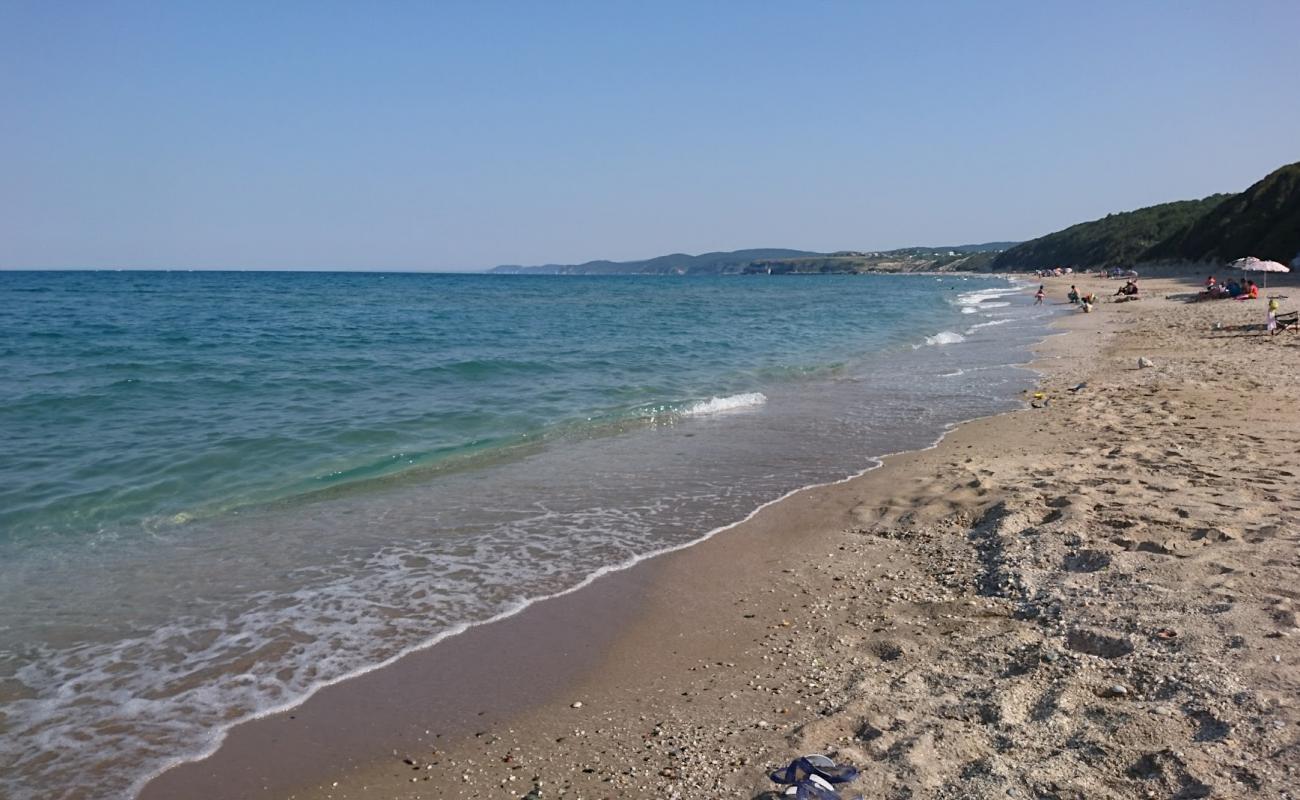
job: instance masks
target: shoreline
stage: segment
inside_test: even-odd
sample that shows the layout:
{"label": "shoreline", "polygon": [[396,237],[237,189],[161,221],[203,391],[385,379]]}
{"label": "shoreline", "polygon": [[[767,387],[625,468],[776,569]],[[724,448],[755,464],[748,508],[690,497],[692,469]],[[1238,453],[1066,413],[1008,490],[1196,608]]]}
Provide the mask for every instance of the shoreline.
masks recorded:
{"label": "shoreline", "polygon": [[[945,424],[935,439],[926,446],[873,456],[867,466],[842,478],[795,488],[776,498],[764,502],[740,519],[715,527],[695,539],[639,555],[627,561],[601,568],[575,585],[552,595],[532,598],[482,621],[460,624],[425,642],[406,648],[383,661],[321,684],[309,693],[286,704],[270,708],[221,731],[201,755],[180,759],[142,778],[132,789],[132,796],[142,799],[171,796],[169,774],[200,767],[227,749],[227,741],[235,733],[268,720],[296,719],[303,706],[314,706],[317,695],[360,680],[363,687],[369,675],[397,668],[402,662],[423,656],[438,664],[444,660],[427,655],[436,647],[457,643],[456,651],[445,660],[460,663],[462,647],[475,652],[483,646],[478,640],[493,641],[510,637],[496,631],[504,624],[512,636],[534,622],[533,618],[564,617],[586,601],[567,602],[571,595],[600,594],[603,608],[614,607],[618,616],[631,613],[626,604],[647,591],[644,584],[652,579],[638,573],[651,571],[652,562],[687,551],[744,526],[769,509],[806,492],[826,490],[859,481],[894,460],[939,449],[950,435],[967,425],[997,418],[1013,411],[1003,411]],[[1028,283],[1019,275],[1005,275],[1007,286],[1028,294]],[[471,727],[463,717],[463,708],[453,712],[452,729],[463,733]],[[244,797],[251,787],[241,787],[236,794],[227,794],[231,788],[225,785],[208,797]],[[968,272],[908,273],[947,276],[1000,277]],[[545,702],[515,698],[514,712]],[[343,703],[358,707],[353,696],[371,691],[364,688],[342,692],[350,698]],[[1024,362],[1004,366],[1033,371],[1035,356]],[[254,755],[259,749],[240,744],[235,748],[242,753],[238,758]],[[1054,323],[1049,323],[1039,344],[1064,332],[1052,330]],[[608,644],[614,633],[603,629],[597,639]],[[257,733],[252,738],[263,741],[267,734]],[[586,642],[581,649],[592,650],[593,642]],[[434,673],[445,672],[437,667],[428,669]],[[882,275],[904,274],[895,272],[877,272]],[[1037,351],[1037,346],[1029,348],[1031,354]],[[590,591],[599,584],[599,593]],[[186,787],[187,796],[195,787]],[[523,615],[527,621],[515,621]],[[912,344],[914,350],[924,345]]]}
{"label": "shoreline", "polygon": [[[738,678],[770,672],[779,651],[783,671],[819,675],[822,688],[861,676],[863,659],[873,652],[883,666],[906,659],[909,643],[876,644],[831,667],[801,640],[770,651],[773,641],[798,630],[821,642],[832,631],[861,631],[852,620],[877,616],[892,595],[862,592],[842,604],[857,611],[831,627],[819,621],[845,612],[807,602],[798,610],[782,597],[816,600],[805,579],[830,592],[847,581],[883,585],[893,580],[882,565],[918,559],[887,544],[907,537],[866,535],[902,522],[940,528],[969,525],[1002,489],[986,476],[958,483],[919,498],[913,486],[952,468],[947,462],[974,450],[965,462],[998,460],[998,445],[1030,453],[1036,442],[1005,428],[1042,410],[1025,409],[959,424],[928,449],[885,457],[883,465],[835,483],[799,490],[688,547],[603,577],[563,601],[540,602],[504,621],[475,629],[501,634],[444,639],[441,646],[406,658],[412,669],[378,691],[423,695],[438,672],[413,664],[438,651],[461,650],[466,663],[493,666],[496,685],[511,685],[512,668],[494,662],[511,659],[511,639],[531,630],[543,639],[583,619],[582,630],[547,672],[519,675],[516,662],[513,684],[525,677],[542,677],[543,691],[528,687],[531,701],[515,711],[471,716],[462,734],[443,732],[453,743],[422,741],[412,725],[368,712],[392,754],[371,740],[366,755],[336,744],[339,730],[358,724],[325,689],[299,708],[311,725],[266,719],[236,727],[213,758],[176,767],[151,782],[141,797],[366,797],[519,796],[540,785],[541,796],[656,796],[703,787],[731,791],[765,789],[763,775],[774,753],[797,753],[790,742],[823,718],[838,719],[851,697],[809,713],[812,696],[799,690],[777,710],[758,681],[777,677]],[[1064,317],[1065,337],[1052,335],[1036,349],[1043,384],[1060,384],[1096,370],[1101,353],[1088,360],[1078,346],[1085,331],[1113,340],[1103,326],[1130,310],[1106,305],[1096,315]],[[987,628],[1008,626],[1016,616],[1007,596],[966,592],[943,601]],[[287,764],[285,742],[297,742],[317,751],[352,753],[347,769],[322,765]],[[860,767],[870,768],[873,757],[867,744],[881,735],[836,748],[838,735],[811,749],[839,750]],[[685,729],[720,727],[728,732],[714,744],[714,758],[698,762],[709,751]],[[930,603],[908,634],[923,642],[925,625],[943,625],[933,614],[940,601]],[[682,626],[682,600],[688,600],[706,624]],[[818,564],[789,556],[806,547],[829,551]],[[661,749],[664,734],[680,724],[676,747]],[[891,615],[875,633],[897,633],[898,619]],[[1060,287],[1091,279],[1066,276],[1046,281]],[[603,743],[576,725],[598,725]],[[691,775],[692,765],[714,773],[721,760],[722,774]],[[355,686],[358,708],[365,708],[365,689]],[[734,615],[736,605],[745,605],[753,613]],[[613,766],[602,750],[617,749]],[[646,773],[645,762],[668,764]],[[815,664],[790,664],[796,655]],[[485,729],[468,735],[480,718]],[[819,581],[837,569],[849,573]]]}
{"label": "shoreline", "polygon": [[[1008,291],[1006,280],[946,281],[947,287],[924,279],[879,279],[935,303],[916,324],[872,326],[870,303],[831,304],[826,288],[798,294],[825,301],[805,304],[808,336],[764,325],[791,353],[822,350],[819,336],[843,329],[850,337],[827,337],[827,344],[864,357],[842,357],[837,351],[757,371],[751,379],[720,374],[708,387],[772,388],[765,410],[715,420],[639,426],[632,451],[625,436],[558,436],[559,446],[540,448],[540,458],[515,459],[484,480],[477,475],[339,500],[301,512],[286,504],[201,523],[121,550],[123,558],[99,559],[73,550],[45,570],[32,568],[33,591],[15,591],[15,609],[46,592],[50,601],[19,615],[37,626],[33,639],[59,634],[82,610],[95,628],[89,647],[72,654],[55,647],[35,663],[51,665],[9,685],[37,696],[16,696],[7,753],[16,769],[1,783],[20,795],[44,784],[88,787],[81,790],[98,797],[122,797],[141,775],[214,743],[217,731],[345,673],[367,668],[401,649],[426,642],[458,620],[477,620],[515,606],[528,596],[555,593],[639,552],[698,538],[792,488],[841,477],[870,465],[867,455],[931,443],[947,421],[1012,405],[1028,378],[1016,368],[962,378],[914,377],[913,370],[888,370],[927,321],[954,328],[971,295]],[[961,350],[939,346],[906,356],[926,377],[948,372],[946,364],[1026,361],[1022,345],[1038,338],[1043,319],[1026,320],[1020,334],[977,337],[980,343]],[[534,514],[530,471],[557,487],[555,504]],[[125,602],[120,636],[99,624],[108,619],[96,610],[117,596]],[[866,387],[904,385],[880,407],[852,402]],[[83,745],[58,758],[43,760],[53,749],[22,742],[53,741],[65,731]],[[83,561],[104,564],[85,583],[76,579]],[[895,298],[867,287],[867,299],[894,308]],[[456,536],[426,528],[430,509]],[[200,636],[173,648],[173,631],[198,631]],[[471,558],[457,537],[463,528],[477,550]],[[765,292],[773,304],[788,304],[786,292]],[[158,577],[132,590],[134,574]],[[846,408],[851,430],[832,421]],[[702,374],[716,372],[708,360],[695,359]],[[506,521],[497,528],[472,525],[481,519]],[[662,532],[640,520],[668,519]],[[675,348],[676,358],[691,358],[690,348]],[[777,363],[782,347],[763,349]],[[924,399],[940,392],[943,408]],[[713,312],[694,316],[713,326]],[[898,310],[923,314],[917,303]]]}
{"label": "shoreline", "polygon": [[[259,727],[264,721],[297,717],[297,712],[305,706],[312,705],[318,695],[356,681],[363,681],[374,673],[390,670],[411,658],[418,658],[439,646],[445,646],[463,638],[476,641],[470,648],[477,648],[479,637],[494,641],[496,636],[483,636],[479,629],[492,629],[529,614],[538,606],[564,601],[572,595],[586,592],[599,582],[619,582],[621,574],[650,567],[649,563],[695,548],[719,536],[745,526],[768,509],[805,492],[830,489],[860,480],[894,459],[931,451],[942,446],[949,436],[967,424],[998,418],[1011,411],[987,414],[944,425],[934,440],[925,446],[872,456],[867,466],[841,478],[791,489],[781,496],[764,502],[740,519],[717,526],[695,539],[639,555],[625,562],[601,568],[573,586],[554,594],[530,599],[481,621],[460,624],[425,642],[406,648],[381,662],[323,683],[304,696],[282,705],[267,709],[217,733],[212,744],[204,748],[201,755],[184,757],[140,779],[132,789],[132,797],[144,798],[168,796],[173,789],[157,790],[157,784],[170,785],[169,775],[178,771],[185,772],[203,765],[227,749],[227,741],[235,733],[249,727]],[[942,276],[1001,277],[1008,288],[1028,293],[1028,280],[1018,274],[992,275],[986,273],[942,271],[901,273],[891,272],[866,273],[885,275],[906,274]],[[607,601],[619,605],[612,597],[643,591],[637,586],[647,580],[638,575],[622,579],[623,589],[613,590],[602,586]],[[1002,366],[1033,371],[1035,346],[1029,348],[1030,360]],[[1044,328],[1042,342],[1061,333],[1053,330],[1053,322]],[[550,608],[545,612],[534,612],[533,616],[550,617]],[[215,796],[227,796],[223,787]],[[913,343],[912,350],[924,346]],[[521,703],[522,708],[536,703]]]}
{"label": "shoreline", "polygon": [[[635,608],[640,596],[655,590],[647,587],[655,581],[654,562],[681,554],[749,524],[759,515],[804,493],[826,490],[861,480],[897,459],[917,456],[941,448],[950,436],[968,425],[996,420],[1014,411],[973,418],[947,427],[933,443],[925,447],[881,455],[873,465],[842,479],[795,489],[778,498],[765,502],[743,519],[719,527],[692,541],[639,556],[631,562],[601,569],[577,585],[559,593],[531,600],[516,608],[480,622],[462,625],[429,642],[405,651],[384,662],[326,684],[291,705],[263,712],[225,732],[220,742],[206,755],[174,764],[147,779],[139,798],[171,796],[172,788],[154,786],[169,773],[203,765],[226,747],[227,739],[242,730],[271,718],[296,718],[303,707],[312,705],[319,694],[397,667],[401,662],[427,655],[437,646],[456,645],[476,652],[484,645],[476,639],[491,641],[511,640],[521,631],[535,624],[551,625],[556,617],[567,625],[575,615],[586,613],[592,602],[601,608],[601,624],[588,629],[585,634],[599,633],[594,639],[582,639],[581,646],[588,658],[612,646],[617,634],[607,629],[609,623],[645,614]],[[533,706],[543,706],[561,695],[559,691],[550,691],[547,696],[511,707],[497,722],[509,721]],[[468,718],[454,718],[449,728],[463,735],[476,726],[467,724]],[[259,748],[240,744],[238,758],[257,753]],[[266,743],[283,735],[284,731],[254,736]],[[225,797],[229,787],[223,787],[218,794],[192,796]],[[226,782],[226,773],[213,772],[211,777]],[[424,666],[417,672],[428,673],[442,671]],[[459,663],[463,655],[459,653],[446,660]],[[233,796],[245,796],[246,788],[239,788]],[[358,706],[354,698],[349,698],[345,705]],[[370,690],[362,687],[356,694],[368,694]],[[328,699],[327,705],[339,704],[335,698]],[[484,711],[475,711],[475,717],[484,717]],[[599,598],[587,598],[587,594],[599,594]],[[1056,332],[1049,335],[1065,335],[1069,332]]]}

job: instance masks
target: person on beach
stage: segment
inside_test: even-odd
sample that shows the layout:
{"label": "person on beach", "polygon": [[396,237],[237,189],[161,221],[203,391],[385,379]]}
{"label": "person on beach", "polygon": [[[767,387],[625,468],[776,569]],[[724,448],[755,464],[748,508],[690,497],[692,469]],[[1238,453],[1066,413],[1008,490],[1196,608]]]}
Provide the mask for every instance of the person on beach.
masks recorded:
{"label": "person on beach", "polygon": [[1257,299],[1259,290],[1258,287],[1252,279],[1247,283],[1249,299]]}
{"label": "person on beach", "polygon": [[1130,280],[1115,293],[1115,296],[1122,296],[1120,302],[1138,298],[1139,290],[1136,281]]}
{"label": "person on beach", "polygon": [[1040,286],[1035,294],[1035,305],[1041,305],[1043,302],[1045,294],[1044,285],[1040,285]]}
{"label": "person on beach", "polygon": [[1067,296],[1068,301],[1072,304],[1077,304],[1080,300],[1080,296],[1075,285],[1071,285],[1070,291]]}
{"label": "person on beach", "polygon": [[1268,308],[1266,318],[1266,328],[1270,335],[1276,335],[1277,331],[1277,313],[1279,309],[1278,297],[1270,297],[1268,303]]}

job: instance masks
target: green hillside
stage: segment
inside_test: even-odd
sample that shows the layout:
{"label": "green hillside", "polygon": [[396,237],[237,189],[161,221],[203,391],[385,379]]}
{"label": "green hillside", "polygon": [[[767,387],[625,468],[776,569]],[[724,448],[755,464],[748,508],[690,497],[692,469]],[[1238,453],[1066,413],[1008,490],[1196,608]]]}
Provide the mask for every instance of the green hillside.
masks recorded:
{"label": "green hillside", "polygon": [[1021,270],[1060,266],[1095,268],[1164,261],[1225,262],[1249,255],[1289,263],[1300,254],[1300,162],[1279,168],[1240,194],[1217,194],[1201,200],[1172,202],[1112,215],[1102,219],[1078,224],[1011,248],[998,255],[993,262],[994,270]]}
{"label": "green hillside", "polygon": [[1150,249],[1187,229],[1232,196],[1224,193],[1197,200],[1171,202],[1127,212],[1111,214],[1102,219],[1081,223],[1008,249],[994,259],[993,268],[997,270],[1019,270],[1061,266],[1088,268],[1130,265],[1143,259]]}
{"label": "green hillside", "polygon": [[1300,161],[1278,169],[1243,192],[1219,204],[1186,229],[1171,236],[1148,251],[1144,260],[1228,261],[1250,255],[1289,264],[1300,252]]}
{"label": "green hillside", "polygon": [[918,248],[906,248],[901,250],[867,253],[841,253],[812,257],[757,260],[745,267],[742,274],[793,275],[930,272],[987,272],[998,251]]}
{"label": "green hillside", "polygon": [[890,251],[822,253],[778,248],[754,249],[693,255],[677,253],[639,261],[616,262],[603,260],[574,265],[502,266],[489,270],[494,273],[589,275],[806,274],[935,271],[1013,271],[1065,266],[1081,269],[1131,265],[1155,261],[1227,261],[1250,255],[1289,263],[1300,254],[1300,166],[1300,162],[1281,167],[1239,194],[1218,194],[1199,200],[1176,201],[1109,215],[1022,243],[1000,242],[972,245],[902,248]]}

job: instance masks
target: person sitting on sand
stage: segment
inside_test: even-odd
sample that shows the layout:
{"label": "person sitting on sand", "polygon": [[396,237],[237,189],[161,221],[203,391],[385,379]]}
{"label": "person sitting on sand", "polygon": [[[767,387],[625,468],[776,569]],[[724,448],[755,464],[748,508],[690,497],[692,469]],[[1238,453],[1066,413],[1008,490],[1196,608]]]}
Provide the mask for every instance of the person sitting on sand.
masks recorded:
{"label": "person sitting on sand", "polygon": [[1259,295],[1259,291],[1258,287],[1253,280],[1247,282],[1247,287],[1249,299],[1257,299]]}
{"label": "person sitting on sand", "polygon": [[1242,286],[1234,279],[1228,282],[1226,289],[1228,296],[1232,298],[1235,298],[1242,293]]}
{"label": "person sitting on sand", "polygon": [[1076,304],[1080,302],[1080,296],[1075,286],[1071,284],[1070,290],[1067,296],[1068,301],[1072,304]]}
{"label": "person sitting on sand", "polygon": [[1138,294],[1139,291],[1136,282],[1130,280],[1115,293],[1115,296],[1123,296],[1127,299],[1135,298]]}
{"label": "person sitting on sand", "polygon": [[1216,285],[1216,278],[1212,275],[1210,275],[1205,282],[1205,286],[1207,290],[1210,289]]}

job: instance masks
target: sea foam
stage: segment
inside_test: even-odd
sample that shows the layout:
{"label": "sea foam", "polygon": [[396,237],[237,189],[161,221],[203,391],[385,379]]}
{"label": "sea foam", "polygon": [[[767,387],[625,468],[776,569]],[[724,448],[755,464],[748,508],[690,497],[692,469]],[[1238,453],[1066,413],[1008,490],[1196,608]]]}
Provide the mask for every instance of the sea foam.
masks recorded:
{"label": "sea foam", "polygon": [[944,331],[929,337],[925,338],[925,345],[938,346],[959,343],[965,341],[965,337],[961,334],[951,331]]}
{"label": "sea foam", "polygon": [[967,329],[967,335],[972,334],[980,329],[1005,324],[1014,321],[1013,318],[1008,317],[1004,317],[976,324]]}
{"label": "sea foam", "polygon": [[767,402],[767,397],[759,392],[752,392],[720,397],[714,397],[708,400],[700,401],[691,404],[682,409],[680,413],[683,416],[699,416],[751,408],[762,405]]}

